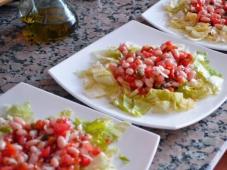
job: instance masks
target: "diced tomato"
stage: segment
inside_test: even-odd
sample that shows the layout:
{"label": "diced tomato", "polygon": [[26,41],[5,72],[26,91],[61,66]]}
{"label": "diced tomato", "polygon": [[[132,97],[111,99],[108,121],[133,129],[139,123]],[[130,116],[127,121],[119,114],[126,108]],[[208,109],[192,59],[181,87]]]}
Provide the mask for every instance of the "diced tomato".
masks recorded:
{"label": "diced tomato", "polygon": [[224,24],[227,25],[227,19],[226,17],[225,22]]}
{"label": "diced tomato", "polygon": [[153,54],[154,53],[150,52],[144,50],[143,52],[142,50],[142,54],[143,54],[145,58],[148,58],[152,56]]}
{"label": "diced tomato", "polygon": [[170,69],[169,79],[170,78],[171,79],[175,79],[175,69],[174,68]]}
{"label": "diced tomato", "polygon": [[14,157],[16,154],[16,150],[13,146],[12,144],[8,143],[5,148],[2,152],[2,156],[9,157]]}
{"label": "diced tomato", "polygon": [[58,119],[54,125],[53,124],[54,133],[57,135],[65,136],[67,131],[70,130],[70,125],[65,121],[67,120]]}
{"label": "diced tomato", "polygon": [[15,169],[16,170],[29,170],[29,168],[27,164],[23,163],[22,163],[18,165],[17,165]]}
{"label": "diced tomato", "polygon": [[178,65],[182,65],[186,67],[187,66],[192,63],[192,59],[193,59],[192,55],[188,53],[182,53],[180,56],[180,60]]}
{"label": "diced tomato", "polygon": [[35,128],[38,130],[42,130],[43,129],[45,125],[45,121],[41,120],[38,120],[35,124]]}
{"label": "diced tomato", "polygon": [[143,53],[143,51],[147,51],[151,52],[153,49],[153,47],[145,45],[146,46],[143,46],[141,50]]}
{"label": "diced tomato", "polygon": [[100,148],[96,147],[94,147],[92,151],[91,150],[92,155],[96,156],[100,154],[101,152]]}
{"label": "diced tomato", "polygon": [[135,77],[130,75],[126,75],[124,78],[126,82],[127,81],[129,83],[134,82],[135,81]]}
{"label": "diced tomato", "polygon": [[17,135],[15,138],[18,143],[22,145],[24,145],[26,143],[27,139],[25,136],[23,136]]}
{"label": "diced tomato", "polygon": [[145,75],[147,78],[151,78],[153,75],[153,70],[152,66],[149,66],[145,68]]}
{"label": "diced tomato", "polygon": [[56,137],[52,136],[47,136],[47,139],[48,143],[50,146],[56,142]]}
{"label": "diced tomato", "polygon": [[50,146],[47,147],[41,150],[41,157],[46,158],[50,155],[51,148],[50,147]]}
{"label": "diced tomato", "polygon": [[14,166],[0,166],[0,170],[14,170]]}
{"label": "diced tomato", "polygon": [[220,19],[215,17],[211,17],[211,22],[213,26],[217,24],[221,24],[221,20]]}
{"label": "diced tomato", "polygon": [[155,82],[159,84],[163,84],[164,82],[164,77],[160,75],[158,76],[156,76],[155,81]]}
{"label": "diced tomato", "polygon": [[176,79],[178,83],[182,84],[187,80],[185,78],[181,76],[177,76]]}
{"label": "diced tomato", "polygon": [[60,162],[61,166],[68,166],[73,165],[75,161],[73,157],[72,157],[68,154],[66,154],[61,157],[61,161]]}
{"label": "diced tomato", "polygon": [[143,95],[147,94],[148,90],[144,88],[139,88],[138,91],[139,89],[139,94],[142,95]]}
{"label": "diced tomato", "polygon": [[129,52],[124,56],[127,58],[133,57],[134,54],[130,52]]}
{"label": "diced tomato", "polygon": [[164,61],[162,60],[156,63],[157,66],[163,66],[165,69],[165,65],[166,66]]}
{"label": "diced tomato", "polygon": [[157,57],[155,60],[156,63],[160,62],[162,59],[161,57]]}
{"label": "diced tomato", "polygon": [[171,49],[171,52],[175,60],[178,61],[179,57],[179,56],[174,48],[172,51]]}
{"label": "diced tomato", "polygon": [[227,13],[227,2],[223,2],[225,3],[224,5],[224,9]]}
{"label": "diced tomato", "polygon": [[197,3],[195,7],[197,12],[202,11],[203,7],[201,3]]}
{"label": "diced tomato", "polygon": [[172,50],[178,48],[170,41],[169,41],[165,42],[165,43],[161,45],[161,48],[163,52],[168,52]]}
{"label": "diced tomato", "polygon": [[80,138],[81,141],[89,140],[89,136],[87,135],[81,135]]}
{"label": "diced tomato", "polygon": [[91,161],[87,156],[81,155],[81,166],[85,167],[89,165],[91,162]]}
{"label": "diced tomato", "polygon": [[129,85],[132,90],[138,89],[137,88],[137,87],[135,83],[135,81],[131,82],[129,82]]}

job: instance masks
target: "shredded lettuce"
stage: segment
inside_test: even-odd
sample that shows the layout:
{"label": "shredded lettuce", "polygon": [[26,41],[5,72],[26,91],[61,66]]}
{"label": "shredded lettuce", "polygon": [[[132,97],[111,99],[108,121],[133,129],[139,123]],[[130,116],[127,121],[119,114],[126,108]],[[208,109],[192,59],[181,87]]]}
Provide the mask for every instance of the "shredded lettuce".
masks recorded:
{"label": "shredded lettuce", "polygon": [[172,3],[168,6],[166,6],[166,10],[170,13],[176,14],[177,13],[180,11],[184,11],[186,8],[186,1],[184,0],[180,0],[176,3],[173,1],[170,2]]}
{"label": "shredded lettuce", "polygon": [[7,115],[13,117],[19,117],[25,120],[26,121],[31,121],[32,119],[33,113],[31,107],[32,106],[28,103],[23,103],[25,104],[17,105],[13,105],[9,107],[6,111]]}
{"label": "shredded lettuce", "polygon": [[126,94],[121,95],[118,99],[117,99],[112,103],[122,110],[131,114],[134,116],[141,116],[150,110],[154,111],[155,112],[161,112],[180,111],[187,110],[193,107],[194,103],[193,100],[184,98],[183,94],[179,92],[171,92],[167,90],[157,89],[153,89],[145,96],[137,95],[132,97]]}
{"label": "shredded lettuce", "polygon": [[123,111],[129,113],[134,116],[141,116],[145,113],[150,110],[151,106],[150,102],[148,102],[143,98],[145,97],[140,96],[136,96],[132,97],[125,93],[122,93],[120,96],[113,101],[113,104],[119,108]]}
{"label": "shredded lettuce", "polygon": [[93,121],[81,121],[78,119],[75,120],[74,124],[76,127],[80,125],[81,124],[85,132],[92,135],[92,142],[96,145],[102,149],[102,151],[107,151],[110,144],[116,142],[125,130],[126,130],[127,124],[123,122],[119,123],[114,123],[112,120],[104,118],[100,118]]}
{"label": "shredded lettuce", "polygon": [[59,113],[60,116],[70,118],[72,114],[72,110],[66,109],[62,111]]}
{"label": "shredded lettuce", "polygon": [[88,167],[84,168],[84,170],[116,170],[116,169],[112,163],[111,159],[104,154],[102,153],[94,159]]}
{"label": "shredded lettuce", "polygon": [[87,90],[87,95],[93,97],[94,97],[113,96],[118,94],[120,89],[111,72],[100,63],[97,63],[87,70],[83,72],[82,71],[81,78],[83,78],[84,82],[85,89]]}
{"label": "shredded lettuce", "polygon": [[7,125],[0,125],[0,137],[5,134],[10,133],[12,132],[12,128]]}
{"label": "shredded lettuce", "polygon": [[[198,51],[196,53],[196,60],[195,64],[198,70],[201,71],[201,69],[203,70],[202,67],[209,73],[209,76],[215,76],[222,77],[222,74],[216,70],[212,67],[210,66],[209,61],[207,58],[208,54],[206,52]],[[204,71],[201,72],[205,73],[204,72]]]}
{"label": "shredded lettuce", "polygon": [[119,154],[119,158],[124,164],[128,164],[130,161],[126,156],[121,154],[120,156]]}

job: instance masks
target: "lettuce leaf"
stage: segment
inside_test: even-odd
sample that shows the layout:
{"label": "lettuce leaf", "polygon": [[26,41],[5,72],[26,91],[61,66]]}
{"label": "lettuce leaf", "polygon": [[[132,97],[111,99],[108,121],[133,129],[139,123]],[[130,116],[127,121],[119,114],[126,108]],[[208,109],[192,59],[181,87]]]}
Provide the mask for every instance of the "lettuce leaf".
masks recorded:
{"label": "lettuce leaf", "polygon": [[193,107],[194,105],[194,101],[191,99],[185,99],[183,93],[177,92],[172,92],[167,90],[157,89],[152,89],[148,94],[146,97],[147,100],[153,103],[152,110],[156,112],[163,112],[180,111],[184,111],[189,109]]}
{"label": "lettuce leaf", "polygon": [[[198,68],[196,69],[202,73],[202,74],[206,75],[208,74],[203,72],[207,71],[210,74],[207,76],[215,76],[222,77],[222,74],[216,70],[214,68],[210,66],[209,61],[207,58],[208,54],[205,52],[197,51],[196,54],[196,59],[195,66]],[[206,76],[205,76],[206,78],[208,77]]]}
{"label": "lettuce leaf", "polygon": [[120,88],[118,85],[111,72],[100,63],[97,63],[87,70],[83,72],[82,71],[81,77],[83,80],[86,92],[87,95],[91,97],[98,97],[109,96],[113,97],[119,93],[120,92]]}
{"label": "lettuce leaf", "polygon": [[32,106],[28,103],[23,103],[25,104],[17,105],[13,105],[11,106],[6,110],[7,116],[15,117],[19,117],[25,120],[26,121],[31,121],[32,119],[33,113],[31,107]]}
{"label": "lettuce leaf", "polygon": [[113,104],[122,110],[134,116],[141,116],[150,110],[154,111],[155,112],[164,112],[179,111],[188,110],[188,109],[193,107],[194,103],[192,99],[185,99],[183,93],[177,92],[171,92],[167,90],[157,89],[153,89],[145,96],[137,95],[133,96],[129,96],[131,95],[125,93],[123,94],[113,101]]}
{"label": "lettuce leaf", "polygon": [[102,152],[100,155],[95,158],[94,159],[88,167],[84,168],[84,170],[116,170],[116,169],[112,163],[111,159],[104,154]]}
{"label": "lettuce leaf", "polygon": [[78,119],[76,119],[74,124],[76,127],[81,124],[85,132],[92,135],[92,142],[99,147],[104,151],[107,151],[110,144],[115,142],[118,141],[119,138],[126,129],[128,124],[124,123],[125,122],[118,123],[114,123],[112,120],[104,118],[100,118],[93,121],[81,121]]}
{"label": "lettuce leaf", "polygon": [[179,12],[180,11],[185,11],[186,7],[186,1],[184,0],[176,0],[174,1],[172,0],[170,5],[166,6],[166,11],[168,11],[170,13],[175,14]]}

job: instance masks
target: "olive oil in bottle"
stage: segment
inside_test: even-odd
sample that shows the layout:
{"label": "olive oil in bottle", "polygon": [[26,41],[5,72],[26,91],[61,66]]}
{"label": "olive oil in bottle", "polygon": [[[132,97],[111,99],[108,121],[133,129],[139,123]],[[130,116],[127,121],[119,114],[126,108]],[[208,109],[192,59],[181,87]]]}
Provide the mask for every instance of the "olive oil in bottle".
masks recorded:
{"label": "olive oil in bottle", "polygon": [[22,22],[26,23],[26,25],[23,30],[23,34],[26,38],[35,40],[36,41],[46,41],[58,39],[65,36],[69,35],[74,29],[77,24],[77,18],[75,12],[74,12],[70,9],[68,7],[63,1],[59,0],[53,0],[49,3],[46,2],[50,0],[38,0],[34,1],[30,0],[24,0],[27,1],[32,1],[32,5],[30,6],[34,5],[35,6],[31,8],[30,12],[26,12],[26,15],[21,15],[21,18]]}

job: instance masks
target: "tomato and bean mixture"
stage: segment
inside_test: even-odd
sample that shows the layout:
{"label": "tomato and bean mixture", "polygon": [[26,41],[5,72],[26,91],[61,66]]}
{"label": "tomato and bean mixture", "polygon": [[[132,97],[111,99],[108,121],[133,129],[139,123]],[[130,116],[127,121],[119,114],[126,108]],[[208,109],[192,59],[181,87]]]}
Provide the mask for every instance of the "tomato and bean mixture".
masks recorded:
{"label": "tomato and bean mixture", "polygon": [[171,91],[176,91],[178,87],[189,81],[195,80],[196,73],[193,68],[193,56],[188,52],[182,50],[170,41],[163,43],[160,47],[144,46],[140,49],[134,52],[125,44],[121,44],[118,49],[122,56],[118,63],[110,63],[109,67],[114,77],[121,86],[128,88],[131,90],[138,90],[139,94],[147,94],[152,88],[156,88],[167,89]]}
{"label": "tomato and bean mixture", "polygon": [[47,119],[43,120],[38,120],[33,123],[26,123],[23,119],[16,117],[11,120],[7,123],[13,131],[3,135],[0,139],[0,170],[80,170],[80,169],[88,166],[93,160],[96,157],[101,153],[100,149],[91,143],[91,136],[87,134],[81,129],[78,127],[76,130],[73,124],[69,119],[64,117]]}
{"label": "tomato and bean mixture", "polygon": [[210,23],[213,27],[214,26],[218,28],[222,28],[225,25],[227,25],[227,1],[225,0],[191,0],[190,5],[190,12],[195,13],[197,13],[198,22]]}

